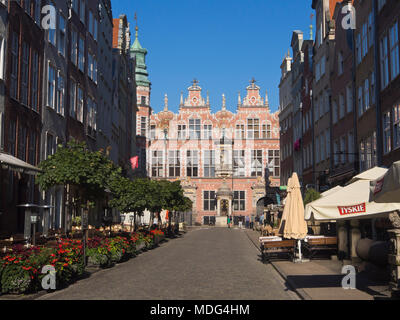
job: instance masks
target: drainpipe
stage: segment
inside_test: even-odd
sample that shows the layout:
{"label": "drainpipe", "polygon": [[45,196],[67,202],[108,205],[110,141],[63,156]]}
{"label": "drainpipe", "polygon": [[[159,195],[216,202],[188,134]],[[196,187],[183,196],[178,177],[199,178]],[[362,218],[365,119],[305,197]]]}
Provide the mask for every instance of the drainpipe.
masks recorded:
{"label": "drainpipe", "polygon": [[382,132],[382,122],[381,105],[380,98],[381,84],[381,80],[379,72],[379,45],[377,20],[378,18],[378,5],[376,0],[372,0],[373,13],[374,39],[374,62],[375,84],[375,92],[376,114],[376,140],[377,166],[383,166],[383,161],[382,157],[383,153]]}
{"label": "drainpipe", "polygon": [[315,169],[316,171],[315,160],[315,131],[314,112],[314,106],[313,95],[313,91],[311,88],[310,93],[311,109],[312,131],[312,150],[313,160],[312,158],[313,168],[312,176],[313,178],[314,187],[316,190],[316,174]]}

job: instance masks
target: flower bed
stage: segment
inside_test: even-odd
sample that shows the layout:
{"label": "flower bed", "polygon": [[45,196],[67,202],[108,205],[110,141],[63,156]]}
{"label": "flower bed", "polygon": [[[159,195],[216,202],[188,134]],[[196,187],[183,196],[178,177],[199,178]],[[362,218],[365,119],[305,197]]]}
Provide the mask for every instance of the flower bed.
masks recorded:
{"label": "flower bed", "polygon": [[[41,290],[41,281],[46,274],[41,273],[43,267],[50,265],[54,267],[56,271],[56,288],[59,289],[73,282],[83,275],[85,271],[83,257],[83,245],[80,239],[60,239],[56,241],[48,242],[46,246],[41,246],[26,248],[21,245],[14,245],[11,250],[0,257],[0,289],[2,294],[19,294],[32,293]],[[132,233],[121,233],[110,238],[100,237],[96,235],[88,240],[86,252],[87,260],[89,265],[105,268],[111,267],[115,264],[125,261],[133,257],[138,253],[142,251],[154,248],[164,237],[164,232],[157,231]]]}

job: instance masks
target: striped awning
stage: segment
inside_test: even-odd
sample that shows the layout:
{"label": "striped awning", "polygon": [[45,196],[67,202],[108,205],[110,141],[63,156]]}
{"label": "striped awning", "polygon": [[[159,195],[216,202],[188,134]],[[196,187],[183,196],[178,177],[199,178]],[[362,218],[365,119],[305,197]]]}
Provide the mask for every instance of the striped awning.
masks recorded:
{"label": "striped awning", "polygon": [[0,152],[0,165],[2,169],[10,170],[30,175],[37,175],[37,174],[42,171],[38,168],[32,165],[13,156],[5,153]]}

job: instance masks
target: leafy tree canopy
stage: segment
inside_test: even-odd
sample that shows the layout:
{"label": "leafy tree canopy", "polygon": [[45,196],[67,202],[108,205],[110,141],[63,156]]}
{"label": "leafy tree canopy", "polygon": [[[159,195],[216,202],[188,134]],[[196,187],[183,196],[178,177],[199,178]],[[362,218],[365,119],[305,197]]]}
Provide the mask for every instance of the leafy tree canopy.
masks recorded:
{"label": "leafy tree canopy", "polygon": [[305,205],[319,199],[321,197],[320,193],[315,190],[316,189],[311,188],[306,191],[306,192],[304,200],[304,205]]}

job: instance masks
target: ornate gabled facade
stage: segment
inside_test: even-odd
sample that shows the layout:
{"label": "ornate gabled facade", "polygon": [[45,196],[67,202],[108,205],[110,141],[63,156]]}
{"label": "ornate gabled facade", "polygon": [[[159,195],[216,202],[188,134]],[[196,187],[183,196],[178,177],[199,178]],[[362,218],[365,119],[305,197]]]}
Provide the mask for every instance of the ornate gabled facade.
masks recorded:
{"label": "ornate gabled facade", "polygon": [[242,102],[239,92],[237,111],[233,113],[227,109],[225,94],[222,97],[222,106],[218,112],[212,114],[209,95],[204,98],[198,81],[194,80],[191,86],[187,89],[188,93],[185,99],[181,93],[179,112],[175,113],[169,110],[167,94],[164,100],[164,110],[158,113],[153,113],[150,107],[143,108],[138,116],[138,133],[144,137],[146,155],[141,154],[139,161],[143,163],[143,155],[146,159],[146,174],[154,179],[181,180],[186,194],[194,202],[193,213],[194,222],[204,223],[215,220],[216,224],[226,225],[226,215],[236,216],[257,215],[257,203],[263,208],[265,192],[265,177],[267,173],[272,187],[280,185],[280,157],[278,112],[270,113],[268,98],[260,96],[260,89],[253,79],[247,89],[247,93]]}

